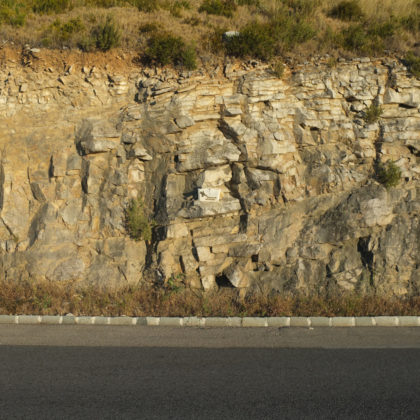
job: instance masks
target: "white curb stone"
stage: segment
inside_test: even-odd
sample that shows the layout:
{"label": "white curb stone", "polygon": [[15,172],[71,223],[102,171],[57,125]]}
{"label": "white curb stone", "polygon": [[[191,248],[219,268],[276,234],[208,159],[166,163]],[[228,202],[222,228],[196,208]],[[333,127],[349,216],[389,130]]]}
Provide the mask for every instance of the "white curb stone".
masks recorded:
{"label": "white curb stone", "polygon": [[310,317],[311,328],[312,327],[329,327],[332,325],[332,321],[331,318],[325,317]]}
{"label": "white curb stone", "polygon": [[240,317],[231,317],[227,318],[227,326],[232,327],[241,327],[242,325],[242,318]]}
{"label": "white curb stone", "polygon": [[22,324],[35,325],[39,324],[58,325],[69,325],[73,324],[84,325],[111,325],[132,326],[136,325],[143,326],[193,327],[307,327],[389,327],[420,327],[420,316],[402,316],[352,317],[242,317],[208,317],[204,318],[194,317],[131,317],[123,316],[119,317],[87,316],[76,317],[70,314],[65,316],[33,315],[0,315],[0,324]]}
{"label": "white curb stone", "polygon": [[122,317],[110,317],[109,320],[109,325],[116,325],[127,326],[136,325],[137,319],[138,318],[128,317],[124,317],[126,316]]}
{"label": "white curb stone", "polygon": [[405,316],[399,318],[399,326],[404,327],[416,327],[420,326],[420,317],[412,316]]}
{"label": "white curb stone", "polygon": [[146,317],[146,321],[148,326],[159,326],[160,318],[161,317]]}
{"label": "white curb stone", "polygon": [[266,318],[252,317],[244,317],[242,320],[242,326],[245,327],[267,327],[268,325]]}
{"label": "white curb stone", "polygon": [[204,326],[204,320],[203,318],[193,317],[185,317],[183,321],[183,325],[187,327],[200,327]]}
{"label": "white curb stone", "polygon": [[93,325],[95,317],[87,316],[81,316],[79,317],[75,317],[75,323],[78,325]]}
{"label": "white curb stone", "polygon": [[0,315],[0,324],[15,324],[17,323],[18,317],[15,315]]}
{"label": "white curb stone", "polygon": [[311,326],[311,322],[310,318],[306,317],[291,317],[290,320],[290,326],[293,327],[309,327]]}
{"label": "white curb stone", "polygon": [[376,322],[374,317],[356,317],[355,322],[356,320],[356,327],[369,327],[376,326]]}
{"label": "white curb stone", "polygon": [[56,325],[57,325],[62,323],[62,316],[42,316],[41,319],[41,324]]}
{"label": "white curb stone", "polygon": [[355,318],[353,317],[333,317],[332,320],[331,326],[334,327],[355,327],[356,323]]}
{"label": "white curb stone", "polygon": [[182,327],[183,325],[183,318],[179,317],[162,317],[161,316],[159,325],[161,326],[176,327]]}
{"label": "white curb stone", "polygon": [[137,317],[136,324],[134,325],[141,326],[145,326],[149,325],[147,323],[147,317]]}
{"label": "white curb stone", "polygon": [[18,324],[40,324],[41,322],[41,316],[31,315],[19,315],[18,318]]}
{"label": "white curb stone", "polygon": [[399,325],[399,321],[398,317],[394,316],[379,316],[374,318],[377,326],[382,327],[395,327]]}
{"label": "white curb stone", "polygon": [[110,318],[108,317],[99,316],[95,316],[94,319],[93,324],[96,325],[109,325],[110,323]]}
{"label": "white curb stone", "polygon": [[75,324],[75,317],[70,315],[65,315],[67,316],[63,316],[62,323],[62,324],[69,325]]}
{"label": "white curb stone", "polygon": [[268,317],[267,320],[267,326],[270,327],[290,327],[290,317]]}
{"label": "white curb stone", "polygon": [[206,317],[205,320],[205,327],[224,327],[228,326],[228,318],[222,317]]}

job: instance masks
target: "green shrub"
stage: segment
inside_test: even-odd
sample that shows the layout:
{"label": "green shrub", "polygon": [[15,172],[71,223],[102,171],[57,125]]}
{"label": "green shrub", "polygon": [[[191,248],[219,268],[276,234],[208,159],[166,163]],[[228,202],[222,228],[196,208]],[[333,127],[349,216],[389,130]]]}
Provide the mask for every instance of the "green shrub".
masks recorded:
{"label": "green shrub", "polygon": [[400,18],[400,23],[403,28],[411,32],[416,33],[420,31],[420,13],[418,12],[412,15]]}
{"label": "green shrub", "polygon": [[197,10],[200,12],[205,12],[208,14],[223,16],[231,18],[237,7],[234,0],[204,0],[199,9]]}
{"label": "green shrub", "polygon": [[320,0],[282,0],[285,5],[293,12],[293,14],[299,17],[305,17],[310,15],[314,13],[315,11],[321,4]]}
{"label": "green shrub", "polygon": [[166,65],[170,64],[177,65],[184,67],[187,69],[191,70],[196,68],[196,53],[194,47],[191,45],[187,45],[183,39],[167,33],[156,33],[158,34],[153,34],[149,41],[149,45],[143,57],[146,62],[154,62],[160,65]]}
{"label": "green shrub", "polygon": [[403,59],[404,64],[408,67],[409,71],[416,77],[420,77],[420,56],[416,56],[414,53],[410,51],[406,56],[404,60]]}
{"label": "green shrub", "polygon": [[85,0],[86,5],[89,6],[108,8],[114,7],[123,6],[127,5],[127,1],[125,0]]}
{"label": "green shrub", "polygon": [[187,10],[191,9],[191,4],[186,0],[174,0],[176,1],[171,0],[173,1],[168,1],[162,4],[162,7],[170,12],[172,16],[177,17],[179,17],[178,18],[182,16],[182,10]]}
{"label": "green shrub", "polygon": [[141,198],[131,200],[126,210],[126,228],[131,238],[137,241],[140,240],[150,241],[152,237],[152,229],[154,226],[154,222],[149,220],[146,214],[145,207]]}
{"label": "green shrub", "polygon": [[254,23],[245,26],[237,36],[233,36],[226,40],[225,44],[225,48],[228,55],[239,57],[254,57],[263,60],[268,60],[275,54],[276,41],[273,36],[271,25],[259,23]]}
{"label": "green shrub", "polygon": [[341,38],[342,46],[347,49],[359,53],[372,55],[382,53],[384,48],[384,43],[382,39],[378,36],[373,33],[369,32],[364,26],[359,24],[349,26],[341,31]]}
{"label": "green shrub", "polygon": [[25,8],[23,4],[15,4],[12,0],[0,1],[0,23],[5,23],[14,26],[23,26],[25,22],[26,16],[26,12]]}
{"label": "green shrub", "polygon": [[292,49],[297,45],[305,42],[313,38],[316,34],[316,32],[312,26],[304,19],[298,18],[285,14],[280,14],[272,19],[270,24],[273,38],[277,39],[283,50],[288,51]]}
{"label": "green shrub", "polygon": [[42,40],[43,46],[48,47],[52,47],[61,46],[64,44],[71,46],[73,37],[78,36],[85,28],[84,24],[79,17],[63,23],[58,19],[53,22],[48,28],[46,36]]}
{"label": "green shrub", "polygon": [[370,25],[367,30],[368,35],[371,36],[376,36],[382,39],[385,39],[390,37],[394,35],[396,32],[398,28],[398,24],[395,20],[391,19],[385,22],[375,22]]}
{"label": "green shrub", "polygon": [[357,0],[345,0],[342,1],[330,10],[329,15],[331,17],[345,21],[352,21],[361,19],[363,17],[363,13],[359,3]]}
{"label": "green shrub", "polygon": [[240,6],[252,6],[259,7],[260,5],[260,0],[237,0],[237,4]]}
{"label": "green shrub", "polygon": [[92,33],[96,48],[102,51],[106,51],[119,45],[120,39],[120,32],[117,26],[114,22],[112,18],[108,16],[105,22],[99,25],[94,29]]}
{"label": "green shrub", "polygon": [[34,0],[32,8],[35,13],[43,14],[58,13],[63,13],[67,11],[71,6],[71,0]]}
{"label": "green shrub", "polygon": [[397,185],[401,179],[401,169],[392,161],[388,161],[386,164],[380,163],[376,166],[376,176],[378,181],[388,189]]}
{"label": "green shrub", "polygon": [[131,0],[131,2],[130,3],[137,7],[139,11],[147,13],[150,13],[157,10],[158,8],[158,2],[155,0]]}
{"label": "green shrub", "polygon": [[373,102],[372,103],[365,111],[363,118],[366,123],[371,124],[377,122],[381,116],[383,112],[383,108],[379,106]]}
{"label": "green shrub", "polygon": [[285,68],[284,64],[280,61],[278,60],[273,63],[270,69],[272,74],[276,76],[276,77],[280,79],[282,78],[284,74]]}
{"label": "green shrub", "polygon": [[151,23],[146,23],[140,26],[139,28],[139,32],[143,34],[159,31],[159,25],[155,22],[149,22]]}

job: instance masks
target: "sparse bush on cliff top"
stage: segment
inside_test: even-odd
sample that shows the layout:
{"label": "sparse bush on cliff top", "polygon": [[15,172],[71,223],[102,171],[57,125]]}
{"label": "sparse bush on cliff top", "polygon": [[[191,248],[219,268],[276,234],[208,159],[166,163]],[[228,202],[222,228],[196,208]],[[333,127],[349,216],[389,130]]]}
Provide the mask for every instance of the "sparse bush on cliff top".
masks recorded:
{"label": "sparse bush on cliff top", "polygon": [[97,48],[102,51],[106,51],[110,49],[118,46],[120,41],[120,32],[116,24],[110,16],[108,16],[105,22],[95,27],[92,33]]}
{"label": "sparse bush on cliff top", "polygon": [[359,20],[363,17],[363,13],[359,1],[355,0],[344,0],[339,3],[330,10],[329,16],[345,21],[350,21]]}
{"label": "sparse bush on cliff top", "polygon": [[404,62],[412,74],[417,77],[420,77],[420,56],[416,56],[413,52],[410,51],[406,56],[404,60]]}
{"label": "sparse bush on cliff top", "polygon": [[208,14],[223,16],[228,17],[232,17],[234,12],[237,8],[236,4],[234,0],[204,0],[199,9],[197,10],[200,12],[205,12]]}
{"label": "sparse bush on cliff top", "polygon": [[[367,1],[341,0],[16,0],[0,0],[0,19],[2,39],[20,47],[30,42],[31,46],[41,45],[56,48],[80,46],[85,52],[98,48],[105,51],[113,43],[97,41],[92,34],[99,22],[104,21],[111,7],[115,23],[125,29],[119,40],[122,47],[130,50],[145,49],[148,37],[139,35],[139,27],[158,19],[160,24],[175,37],[179,37],[194,45],[197,51],[206,56],[210,51],[217,54],[226,53],[239,57],[253,57],[265,60],[286,54],[305,59],[306,55],[328,52],[338,56],[344,48],[350,55],[381,55],[388,52],[404,55],[411,50],[416,51],[420,32],[420,7],[417,0],[371,0]],[[56,18],[63,22],[79,18],[86,29],[67,37],[56,34],[47,34],[46,30]],[[222,28],[226,31],[237,31],[242,35],[228,46],[224,43],[207,41],[215,38],[214,33],[219,33]],[[262,34],[251,28],[256,23]],[[190,49],[189,56],[193,55]]]}
{"label": "sparse bush on cliff top", "polygon": [[70,0],[33,0],[33,4],[32,8],[35,13],[61,13],[66,12],[70,7],[71,9],[72,4]]}
{"label": "sparse bush on cliff top", "polygon": [[154,33],[149,40],[149,44],[143,58],[146,62],[159,64],[160,65],[167,65],[171,64],[176,66],[180,66],[185,68],[191,70],[196,68],[196,53],[194,47],[191,45],[186,44],[182,38],[174,36],[168,33]]}
{"label": "sparse bush on cliff top", "polygon": [[25,22],[26,16],[26,12],[25,8],[23,4],[17,3],[13,0],[2,0],[0,3],[0,23],[7,24],[13,26],[23,26]]}
{"label": "sparse bush on cliff top", "polygon": [[250,56],[264,60],[268,60],[274,55],[276,46],[276,41],[272,33],[271,26],[266,24],[253,23],[243,28],[239,35],[230,37],[225,43],[225,48],[228,55],[239,57],[245,57]]}

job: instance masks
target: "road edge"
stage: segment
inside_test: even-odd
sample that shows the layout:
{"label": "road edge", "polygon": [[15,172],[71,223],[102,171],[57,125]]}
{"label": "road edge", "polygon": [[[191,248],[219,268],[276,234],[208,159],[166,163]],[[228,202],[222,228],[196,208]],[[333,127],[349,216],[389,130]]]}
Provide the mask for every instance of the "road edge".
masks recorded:
{"label": "road edge", "polygon": [[185,327],[302,327],[310,328],[319,327],[351,327],[420,327],[420,316],[384,316],[362,317],[132,317],[124,316],[116,317],[94,316],[77,316],[69,315],[61,316],[39,315],[0,315],[0,324],[35,325],[79,325],[146,326]]}

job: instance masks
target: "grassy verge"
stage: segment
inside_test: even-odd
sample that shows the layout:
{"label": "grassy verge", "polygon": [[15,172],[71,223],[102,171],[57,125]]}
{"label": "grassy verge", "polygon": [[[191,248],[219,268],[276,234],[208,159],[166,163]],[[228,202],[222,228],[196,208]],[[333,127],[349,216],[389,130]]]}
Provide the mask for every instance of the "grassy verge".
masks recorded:
{"label": "grassy verge", "polygon": [[[302,58],[318,53],[366,55],[377,55],[397,53],[402,56],[411,51],[415,60],[420,56],[420,47],[418,43],[420,32],[420,0],[174,0],[18,0],[0,0],[0,42],[21,46],[28,44],[34,47],[79,49],[83,51],[104,50],[117,47],[146,53],[146,58],[153,59],[156,63],[194,66],[195,53],[206,56],[213,54],[217,56],[229,55],[243,58],[252,57],[267,60],[277,56],[289,55]],[[237,31],[238,35],[225,39],[222,34],[227,31]],[[166,47],[170,40],[177,47],[175,52]]]}
{"label": "grassy verge", "polygon": [[0,287],[0,314],[19,314],[64,315],[70,312],[74,315],[109,316],[125,315],[130,316],[345,316],[420,315],[420,297],[415,297],[402,299],[373,296],[360,296],[353,294],[331,297],[327,299],[322,297],[286,296],[279,294],[250,294],[241,298],[236,289],[221,289],[217,291],[205,293],[184,288],[171,282],[165,286],[157,288],[129,287],[114,291],[106,291],[91,287],[79,287],[75,284],[39,283],[24,282],[12,283],[1,282]]}

